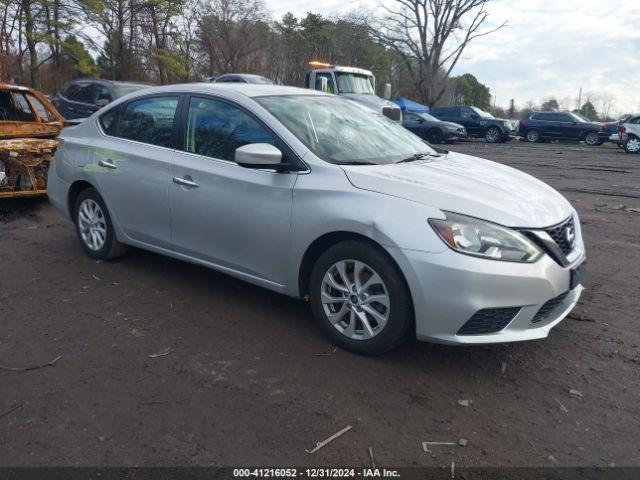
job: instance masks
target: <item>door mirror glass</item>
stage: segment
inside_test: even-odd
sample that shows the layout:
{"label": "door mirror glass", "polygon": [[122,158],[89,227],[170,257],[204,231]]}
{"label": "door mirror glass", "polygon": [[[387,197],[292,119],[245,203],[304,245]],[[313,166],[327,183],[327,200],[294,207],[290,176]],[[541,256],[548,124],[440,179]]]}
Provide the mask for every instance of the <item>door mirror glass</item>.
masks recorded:
{"label": "door mirror glass", "polygon": [[239,147],[235,151],[235,160],[239,165],[251,168],[265,168],[266,166],[280,164],[282,159],[282,152],[276,147],[270,144],[264,143],[255,143],[253,144],[249,144]]}
{"label": "door mirror glass", "polygon": [[95,103],[97,107],[102,107],[107,105],[110,103],[108,99],[104,98],[103,98],[96,100],[96,102]]}

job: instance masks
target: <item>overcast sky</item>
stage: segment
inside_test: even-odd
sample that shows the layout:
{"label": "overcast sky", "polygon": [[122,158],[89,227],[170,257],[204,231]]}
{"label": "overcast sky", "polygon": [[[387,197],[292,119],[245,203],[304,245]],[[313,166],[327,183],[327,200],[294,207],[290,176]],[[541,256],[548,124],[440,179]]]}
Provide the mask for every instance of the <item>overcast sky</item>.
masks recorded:
{"label": "overcast sky", "polygon": [[[612,112],[640,111],[640,0],[493,0],[486,5],[491,17],[489,26],[508,21],[508,25],[492,35],[478,39],[466,51],[455,70],[456,74],[471,72],[497,96],[497,105],[507,106],[511,97],[521,106],[530,100],[539,103],[552,96],[558,99],[564,108],[575,108],[579,89],[583,88],[583,99],[591,96],[598,111],[602,110],[604,101],[613,96]],[[355,1],[320,0],[264,0],[276,18],[289,11],[300,17],[311,11],[328,15],[346,12],[362,3]],[[375,0],[366,5],[376,5]]]}

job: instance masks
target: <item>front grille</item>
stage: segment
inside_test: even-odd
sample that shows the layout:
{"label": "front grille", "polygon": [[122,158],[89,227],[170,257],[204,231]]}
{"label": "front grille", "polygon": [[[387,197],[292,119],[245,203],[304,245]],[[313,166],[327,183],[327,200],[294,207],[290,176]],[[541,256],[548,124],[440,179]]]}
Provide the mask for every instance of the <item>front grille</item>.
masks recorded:
{"label": "front grille", "polygon": [[548,301],[541,307],[533,318],[531,323],[537,323],[546,319],[553,314],[553,313],[563,302],[569,293],[568,291]]}
{"label": "front grille", "polygon": [[391,107],[383,107],[382,112],[385,116],[395,121],[399,121],[401,117],[401,111],[399,108]]}
{"label": "front grille", "polygon": [[575,227],[573,217],[570,217],[569,219],[561,224],[545,230],[554,241],[560,249],[565,256],[573,249],[574,242],[570,242],[567,238],[567,230],[570,229],[575,239]]}
{"label": "front grille", "polygon": [[510,307],[506,308],[499,308],[483,309],[476,312],[458,331],[456,335],[474,335],[494,333],[500,331],[510,323],[520,310],[521,307]]}

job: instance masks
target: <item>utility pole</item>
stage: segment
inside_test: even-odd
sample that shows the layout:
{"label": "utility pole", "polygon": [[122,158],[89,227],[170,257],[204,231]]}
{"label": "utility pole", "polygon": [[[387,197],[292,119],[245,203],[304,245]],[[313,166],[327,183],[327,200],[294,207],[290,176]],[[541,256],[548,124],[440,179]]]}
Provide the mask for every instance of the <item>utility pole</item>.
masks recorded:
{"label": "utility pole", "polygon": [[578,110],[579,111],[582,105],[581,106],[582,91],[582,87],[580,87],[579,91],[578,104],[576,110]]}

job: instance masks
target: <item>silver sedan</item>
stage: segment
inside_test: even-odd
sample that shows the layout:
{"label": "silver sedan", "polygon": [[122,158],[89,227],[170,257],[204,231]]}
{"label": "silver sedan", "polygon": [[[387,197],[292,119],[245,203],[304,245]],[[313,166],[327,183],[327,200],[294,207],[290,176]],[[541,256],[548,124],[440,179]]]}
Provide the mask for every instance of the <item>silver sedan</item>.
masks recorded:
{"label": "silver sedan", "polygon": [[459,344],[509,342],[542,338],[567,315],[579,299],[585,253],[578,216],[567,200],[549,186],[517,170],[489,161],[437,149],[390,120],[347,99],[315,91],[266,85],[234,84],[188,84],[145,89],[114,102],[76,126],[65,128],[47,181],[51,202],[74,222],[80,243],[88,255],[97,259],[113,259],[132,246],[200,264],[286,295],[308,299],[318,324],[338,346],[363,354],[380,354],[397,346],[410,334],[421,340]]}

